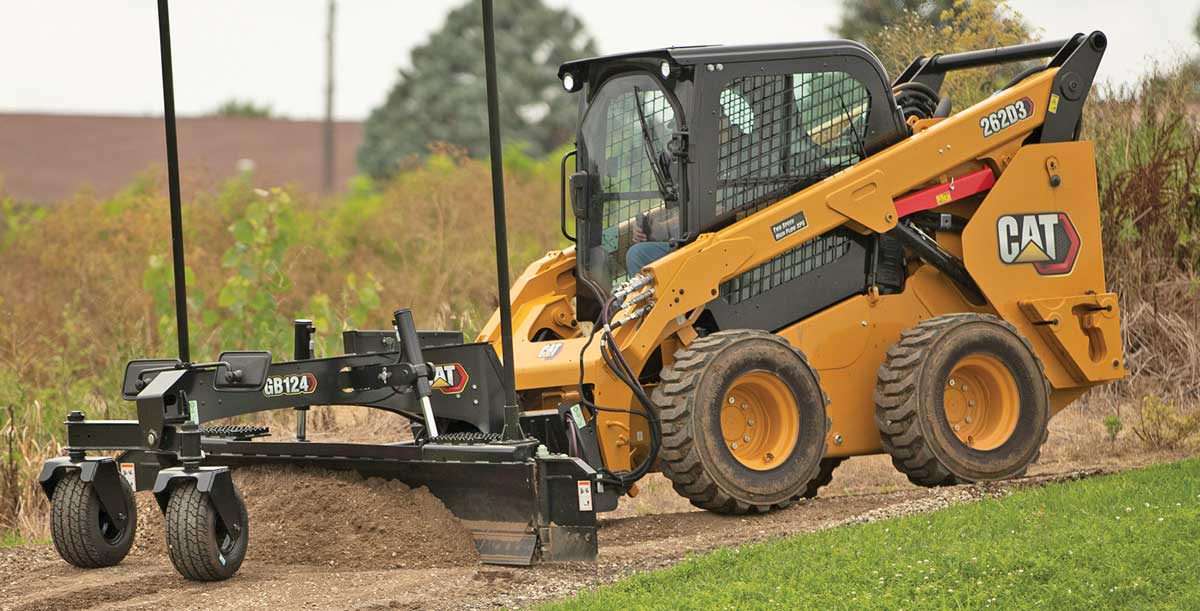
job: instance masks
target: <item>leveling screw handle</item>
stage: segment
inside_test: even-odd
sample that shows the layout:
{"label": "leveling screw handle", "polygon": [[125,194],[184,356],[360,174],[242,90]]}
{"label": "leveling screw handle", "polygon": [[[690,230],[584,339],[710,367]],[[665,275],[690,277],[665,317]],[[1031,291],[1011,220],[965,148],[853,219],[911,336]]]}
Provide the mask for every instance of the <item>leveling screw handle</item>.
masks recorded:
{"label": "leveling screw handle", "polygon": [[394,312],[394,325],[401,348],[401,354],[402,360],[412,365],[416,374],[414,382],[414,387],[421,403],[425,428],[430,439],[439,435],[433,413],[430,398],[432,394],[432,388],[430,380],[431,368],[424,360],[412,314],[411,309],[399,309]]}

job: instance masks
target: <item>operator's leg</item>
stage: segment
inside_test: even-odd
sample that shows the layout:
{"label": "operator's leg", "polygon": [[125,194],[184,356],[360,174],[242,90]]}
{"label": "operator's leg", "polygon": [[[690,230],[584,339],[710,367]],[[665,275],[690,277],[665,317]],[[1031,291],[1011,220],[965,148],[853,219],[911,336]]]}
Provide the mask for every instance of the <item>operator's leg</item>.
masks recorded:
{"label": "operator's leg", "polygon": [[626,256],[627,271],[629,276],[637,274],[643,267],[664,256],[670,252],[670,244],[667,242],[641,242],[632,245],[628,250]]}

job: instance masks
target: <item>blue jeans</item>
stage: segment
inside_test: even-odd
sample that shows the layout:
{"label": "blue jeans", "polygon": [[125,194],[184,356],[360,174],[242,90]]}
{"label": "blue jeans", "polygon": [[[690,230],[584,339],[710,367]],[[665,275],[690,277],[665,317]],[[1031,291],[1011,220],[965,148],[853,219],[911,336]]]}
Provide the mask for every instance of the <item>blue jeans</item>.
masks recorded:
{"label": "blue jeans", "polygon": [[626,263],[628,275],[632,276],[638,273],[642,268],[656,260],[666,255],[670,252],[670,244],[667,242],[641,242],[632,245],[627,251],[626,258]]}

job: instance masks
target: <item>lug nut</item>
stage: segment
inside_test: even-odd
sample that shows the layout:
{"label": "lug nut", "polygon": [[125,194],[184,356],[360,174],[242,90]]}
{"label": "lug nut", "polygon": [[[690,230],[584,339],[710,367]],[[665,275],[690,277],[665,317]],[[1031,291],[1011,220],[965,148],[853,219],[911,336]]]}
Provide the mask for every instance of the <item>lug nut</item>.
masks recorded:
{"label": "lug nut", "polygon": [[957,386],[956,385],[956,381],[955,379],[951,379],[948,381],[948,385],[951,387]]}
{"label": "lug nut", "polygon": [[743,411],[744,410],[748,409],[748,404],[744,403],[742,403],[740,407]]}
{"label": "lug nut", "polygon": [[965,421],[967,424],[971,424],[972,423],[972,419],[970,416],[966,416],[968,417],[965,417]]}
{"label": "lug nut", "polygon": [[977,404],[976,403],[975,400],[971,399],[972,400],[968,400],[968,406],[973,407]]}
{"label": "lug nut", "polygon": [[731,447],[734,450],[738,449],[738,444],[737,442],[733,442]]}
{"label": "lug nut", "polygon": [[959,424],[955,424],[954,429],[956,431],[960,431],[961,429],[961,425]]}
{"label": "lug nut", "polygon": [[728,401],[731,405],[736,403],[735,398],[731,396],[730,396],[728,400]]}
{"label": "lug nut", "polygon": [[748,426],[752,426],[754,425],[754,421],[752,418],[747,420],[747,424]]}
{"label": "lug nut", "polygon": [[961,389],[963,392],[967,392],[968,390],[968,386],[965,384],[963,384],[961,388]]}
{"label": "lug nut", "polygon": [[743,441],[745,442],[749,442],[751,438],[750,437],[749,435],[744,435],[743,437]]}

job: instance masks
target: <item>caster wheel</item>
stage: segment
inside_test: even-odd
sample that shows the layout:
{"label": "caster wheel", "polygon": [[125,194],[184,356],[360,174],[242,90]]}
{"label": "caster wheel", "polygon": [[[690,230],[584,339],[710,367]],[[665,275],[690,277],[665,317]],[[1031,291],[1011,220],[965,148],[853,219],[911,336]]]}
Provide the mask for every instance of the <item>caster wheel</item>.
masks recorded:
{"label": "caster wheel", "polygon": [[79,471],[74,471],[64,475],[55,488],[51,501],[51,534],[54,545],[59,555],[70,564],[82,568],[98,568],[112,566],[121,562],[131,549],[136,529],[137,517],[136,505],[132,489],[126,480],[120,479],[124,501],[125,526],[121,529],[103,508],[91,482],[82,482]]}
{"label": "caster wheel", "polygon": [[194,481],[188,481],[180,484],[172,491],[165,514],[166,534],[170,559],[180,574],[191,581],[220,581],[232,577],[240,567],[244,559],[248,542],[248,518],[244,502],[238,492],[234,489],[234,500],[240,513],[240,525],[226,525],[208,497],[198,490]]}

